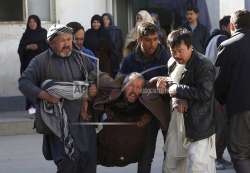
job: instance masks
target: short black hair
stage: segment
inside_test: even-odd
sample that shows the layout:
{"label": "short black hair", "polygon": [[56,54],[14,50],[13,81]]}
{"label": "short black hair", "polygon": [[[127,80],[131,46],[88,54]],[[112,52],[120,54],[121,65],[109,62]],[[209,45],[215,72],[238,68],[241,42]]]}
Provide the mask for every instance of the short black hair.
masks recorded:
{"label": "short black hair", "polygon": [[145,22],[138,26],[138,31],[139,37],[148,36],[158,32],[158,30],[155,24],[153,24],[149,22]]}
{"label": "short black hair", "polygon": [[228,16],[224,16],[221,20],[220,18],[219,25],[221,30],[224,25],[225,27],[229,25],[230,24],[230,20],[231,16],[227,15]]}
{"label": "short black hair", "polygon": [[244,9],[245,10],[239,10],[234,12],[231,17],[231,22],[235,27],[237,29],[250,29],[250,12],[248,10]]}
{"label": "short black hair", "polygon": [[184,28],[180,28],[180,29],[175,30],[171,32],[168,36],[167,41],[168,46],[171,48],[173,48],[180,45],[183,41],[187,46],[188,47],[190,47],[192,44],[192,36],[191,32]]}
{"label": "short black hair", "polygon": [[69,23],[65,26],[72,28],[73,30],[73,34],[74,34],[80,30],[82,29],[84,32],[84,28],[80,23],[76,22],[71,22]]}
{"label": "short black hair", "polygon": [[191,5],[190,7],[189,5],[186,9],[186,11],[194,11],[195,13],[199,13],[199,9],[195,6]]}

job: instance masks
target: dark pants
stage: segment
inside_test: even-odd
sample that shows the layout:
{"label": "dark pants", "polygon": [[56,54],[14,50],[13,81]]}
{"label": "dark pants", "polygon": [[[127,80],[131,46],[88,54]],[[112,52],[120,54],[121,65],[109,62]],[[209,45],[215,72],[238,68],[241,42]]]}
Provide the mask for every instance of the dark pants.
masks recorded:
{"label": "dark pants", "polygon": [[229,145],[229,152],[233,162],[234,166],[235,169],[237,173],[249,173],[250,169],[250,111],[245,111],[247,112],[238,113],[230,116],[230,124]]}
{"label": "dark pants", "polygon": [[[51,156],[55,163],[57,167],[57,173],[96,173],[96,136],[94,127],[90,126],[86,126],[86,129],[87,135],[84,137],[88,138],[88,142],[86,151],[84,152],[79,151],[75,147],[76,152],[78,153],[76,158],[73,160],[69,159],[69,157],[65,154],[64,147],[64,146],[61,140],[57,137],[53,135],[51,135],[47,136],[47,142],[49,149],[47,148],[46,152],[50,152]],[[49,154],[44,151],[44,155]]]}
{"label": "dark pants", "polygon": [[[149,137],[146,145],[144,149],[143,155],[141,159],[138,163],[138,168],[137,173],[150,173],[151,171],[151,167],[153,160],[155,152],[157,138],[159,127],[159,121],[155,118],[154,117],[150,123],[148,130]],[[165,131],[162,131],[164,140],[165,142],[166,133]]]}
{"label": "dark pants", "polygon": [[34,107],[35,107],[32,101],[30,101],[26,96],[25,101],[25,110],[27,111],[29,108]]}
{"label": "dark pants", "polygon": [[229,132],[228,130],[229,122],[228,117],[226,113],[223,109],[221,105],[216,101],[215,105],[215,109],[216,127],[216,149],[217,159],[221,159],[223,158],[223,154],[225,150],[228,145]]}

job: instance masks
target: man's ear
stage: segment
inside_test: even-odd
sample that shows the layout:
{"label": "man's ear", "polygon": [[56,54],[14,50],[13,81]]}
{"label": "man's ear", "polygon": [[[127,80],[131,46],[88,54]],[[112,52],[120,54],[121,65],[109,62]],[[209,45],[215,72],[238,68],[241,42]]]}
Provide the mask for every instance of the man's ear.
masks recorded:
{"label": "man's ear", "polygon": [[138,45],[142,42],[142,38],[140,37],[138,37],[137,40]]}
{"label": "man's ear", "polygon": [[52,41],[48,41],[48,45],[52,48],[54,44],[54,40],[50,40]]}

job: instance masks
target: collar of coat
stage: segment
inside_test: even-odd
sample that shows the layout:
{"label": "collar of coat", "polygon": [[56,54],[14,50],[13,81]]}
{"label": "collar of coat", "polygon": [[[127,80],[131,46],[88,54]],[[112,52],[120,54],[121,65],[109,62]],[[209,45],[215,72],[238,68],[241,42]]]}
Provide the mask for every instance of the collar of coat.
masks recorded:
{"label": "collar of coat", "polygon": [[[185,66],[184,73],[188,71],[192,65],[194,61],[197,57],[198,56],[203,56],[203,57],[205,56],[195,50],[193,50],[191,57],[188,61]],[[171,74],[175,68],[177,64],[177,63],[173,57],[172,56],[169,60],[168,64],[169,74]]]}
{"label": "collar of coat", "polygon": [[232,37],[242,33],[249,33],[250,35],[250,29],[245,29],[241,28],[243,29],[237,29],[232,35]]}
{"label": "collar of coat", "polygon": [[139,62],[145,62],[143,63],[151,62],[156,60],[160,60],[161,58],[160,54],[161,54],[162,49],[162,45],[159,44],[157,48],[156,49],[156,50],[153,55],[149,57],[145,57],[145,56],[141,50],[141,49],[140,45],[137,46],[135,50],[135,60]]}

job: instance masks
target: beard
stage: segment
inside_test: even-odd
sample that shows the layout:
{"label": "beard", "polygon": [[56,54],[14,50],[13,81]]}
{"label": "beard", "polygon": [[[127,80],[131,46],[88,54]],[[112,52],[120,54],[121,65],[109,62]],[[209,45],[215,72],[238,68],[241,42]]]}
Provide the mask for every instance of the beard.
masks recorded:
{"label": "beard", "polygon": [[[65,58],[63,57],[67,57],[71,55],[72,51],[73,50],[67,47],[66,47],[61,50],[63,51],[58,51],[54,50],[55,53],[59,56]],[[64,49],[70,49],[68,51],[64,51]]]}
{"label": "beard", "polygon": [[70,51],[66,53],[62,52],[58,52],[57,55],[61,57],[67,57],[71,55],[72,51]]}

